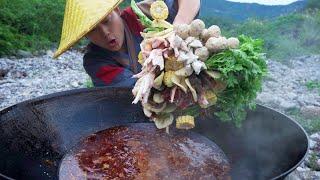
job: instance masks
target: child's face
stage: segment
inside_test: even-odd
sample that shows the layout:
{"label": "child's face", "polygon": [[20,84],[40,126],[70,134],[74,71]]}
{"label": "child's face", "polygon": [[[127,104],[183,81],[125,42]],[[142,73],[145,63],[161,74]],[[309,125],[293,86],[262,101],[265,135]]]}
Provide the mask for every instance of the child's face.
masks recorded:
{"label": "child's face", "polygon": [[121,10],[117,9],[112,12],[112,13],[108,15],[106,19],[104,20],[99,24],[90,32],[85,36],[94,44],[111,51],[118,51],[122,48],[124,40],[124,25],[122,20],[120,16],[120,11]]}

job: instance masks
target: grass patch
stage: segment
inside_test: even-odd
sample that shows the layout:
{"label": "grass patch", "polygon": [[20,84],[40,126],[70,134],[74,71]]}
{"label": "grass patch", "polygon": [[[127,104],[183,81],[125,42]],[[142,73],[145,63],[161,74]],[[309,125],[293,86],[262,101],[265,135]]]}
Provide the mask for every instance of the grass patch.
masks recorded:
{"label": "grass patch", "polygon": [[317,162],[318,158],[317,159],[317,154],[314,152],[313,151],[310,155],[309,160],[309,164],[308,164],[311,169],[317,171],[319,170],[319,166]]}
{"label": "grass patch", "polygon": [[320,131],[320,117],[316,117],[308,118],[303,116],[300,110],[300,109],[295,108],[297,109],[293,109],[286,113],[290,116],[295,120],[306,130],[308,134],[312,134]]}
{"label": "grass patch", "polygon": [[85,87],[88,88],[93,88],[94,86],[94,85],[91,79],[87,79],[85,83]]}
{"label": "grass patch", "polygon": [[307,86],[308,90],[312,90],[317,89],[320,96],[320,81],[310,81],[306,83],[306,88]]}

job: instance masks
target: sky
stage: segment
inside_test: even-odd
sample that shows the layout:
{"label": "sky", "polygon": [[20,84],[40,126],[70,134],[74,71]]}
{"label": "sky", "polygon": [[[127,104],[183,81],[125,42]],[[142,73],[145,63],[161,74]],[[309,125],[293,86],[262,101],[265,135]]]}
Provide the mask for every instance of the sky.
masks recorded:
{"label": "sky", "polygon": [[286,5],[297,1],[299,0],[226,0],[229,1],[237,2],[248,3],[257,3],[267,5]]}

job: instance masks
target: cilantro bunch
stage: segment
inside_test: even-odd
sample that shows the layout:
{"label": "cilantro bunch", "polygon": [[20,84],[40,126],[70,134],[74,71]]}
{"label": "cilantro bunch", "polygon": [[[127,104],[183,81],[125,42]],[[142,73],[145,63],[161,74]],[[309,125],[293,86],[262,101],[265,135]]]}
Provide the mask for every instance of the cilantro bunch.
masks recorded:
{"label": "cilantro bunch", "polygon": [[218,101],[216,107],[215,115],[224,121],[233,121],[238,128],[246,116],[246,108],[255,109],[255,100],[258,92],[262,91],[262,82],[263,78],[267,73],[267,66],[264,53],[262,53],[263,47],[263,41],[259,39],[253,39],[244,35],[239,36],[240,46],[238,49],[229,49],[214,55],[206,61],[206,65],[209,70],[214,70],[219,71],[222,75],[220,80],[226,83],[227,87],[224,91],[218,94]]}

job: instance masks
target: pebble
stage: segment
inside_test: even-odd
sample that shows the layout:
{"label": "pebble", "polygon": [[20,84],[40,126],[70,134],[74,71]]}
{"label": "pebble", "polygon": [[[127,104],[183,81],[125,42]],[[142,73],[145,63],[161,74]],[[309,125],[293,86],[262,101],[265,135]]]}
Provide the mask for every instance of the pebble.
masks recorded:
{"label": "pebble", "polygon": [[320,141],[320,134],[318,133],[314,133],[316,134],[313,134],[309,137],[313,140]]}
{"label": "pebble", "polygon": [[300,180],[301,179],[297,173],[292,173],[286,177],[286,180]]}
{"label": "pebble", "polygon": [[79,83],[75,81],[73,82],[71,82],[71,86],[75,88],[79,87]]}
{"label": "pebble", "polygon": [[310,149],[314,149],[316,147],[317,143],[316,141],[310,139],[309,141],[309,145]]}
{"label": "pebble", "polygon": [[307,170],[301,167],[299,167],[295,170],[299,172],[301,172],[305,171]]}

